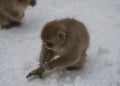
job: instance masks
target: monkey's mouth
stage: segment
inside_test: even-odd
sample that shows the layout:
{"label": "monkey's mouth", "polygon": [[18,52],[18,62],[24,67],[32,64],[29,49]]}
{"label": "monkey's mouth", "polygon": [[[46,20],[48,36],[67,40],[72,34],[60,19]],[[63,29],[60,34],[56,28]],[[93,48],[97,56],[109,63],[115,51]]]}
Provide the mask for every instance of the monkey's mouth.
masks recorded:
{"label": "monkey's mouth", "polygon": [[45,46],[48,50],[52,50],[52,48],[50,47]]}
{"label": "monkey's mouth", "polygon": [[49,50],[57,51],[55,50],[57,49],[53,46],[45,45],[45,47]]}
{"label": "monkey's mouth", "polygon": [[52,49],[53,45],[52,43],[45,43],[45,47],[48,49]]}

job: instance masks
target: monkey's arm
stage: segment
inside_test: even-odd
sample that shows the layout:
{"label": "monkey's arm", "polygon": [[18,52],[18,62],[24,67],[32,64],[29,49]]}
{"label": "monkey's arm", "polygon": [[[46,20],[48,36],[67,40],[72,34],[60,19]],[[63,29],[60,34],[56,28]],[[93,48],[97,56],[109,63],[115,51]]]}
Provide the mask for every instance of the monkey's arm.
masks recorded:
{"label": "monkey's arm", "polygon": [[39,68],[36,69],[29,73],[26,77],[28,78],[34,75],[38,75],[41,79],[43,73],[45,72],[44,66],[46,62],[49,62],[54,56],[54,55],[53,51],[49,50],[48,50],[43,46],[41,51],[40,62],[39,60],[40,64]]}
{"label": "monkey's arm", "polygon": [[70,54],[69,56],[62,56],[56,59],[51,61],[52,62],[47,62],[49,63],[45,65],[45,68],[49,70],[53,69],[53,68],[66,67],[70,65],[74,64],[74,61],[75,63],[78,59],[77,58],[73,56],[72,58]]}
{"label": "monkey's arm", "polygon": [[44,65],[46,63],[44,62],[48,62],[53,58],[54,58],[55,55],[53,51],[51,50],[46,49],[46,47],[42,46],[41,54],[39,62],[40,62],[40,65]]}

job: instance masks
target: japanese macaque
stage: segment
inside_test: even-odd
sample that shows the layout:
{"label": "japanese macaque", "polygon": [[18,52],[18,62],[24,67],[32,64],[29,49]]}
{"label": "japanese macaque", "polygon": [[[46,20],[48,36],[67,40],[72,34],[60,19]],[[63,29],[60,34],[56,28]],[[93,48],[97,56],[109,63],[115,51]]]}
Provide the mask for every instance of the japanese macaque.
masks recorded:
{"label": "japanese macaque", "polygon": [[15,26],[19,26],[21,23],[22,19],[24,16],[24,12],[25,10],[29,5],[34,6],[36,5],[36,0],[0,0],[0,24],[1,28],[10,28]]}
{"label": "japanese macaque", "polygon": [[[46,24],[43,28],[41,36],[43,42],[42,44],[42,48],[39,62],[40,62],[39,68],[38,68],[35,70],[34,70],[27,75],[27,78],[33,76],[33,75],[37,75],[41,77],[42,77],[42,74],[47,70],[51,70],[57,68],[66,68],[68,70],[73,70],[82,68],[84,64],[86,61],[86,52],[89,45],[89,34],[85,26],[80,22],[74,19],[72,19],[66,18],[68,19],[55,20]],[[56,58],[54,57],[59,56]]]}

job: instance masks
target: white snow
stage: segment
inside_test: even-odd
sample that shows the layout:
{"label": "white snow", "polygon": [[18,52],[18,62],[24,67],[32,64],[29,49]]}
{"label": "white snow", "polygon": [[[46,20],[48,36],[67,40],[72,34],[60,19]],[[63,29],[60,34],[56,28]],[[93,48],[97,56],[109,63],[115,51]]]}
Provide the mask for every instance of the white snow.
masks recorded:
{"label": "white snow", "polygon": [[[120,86],[120,0],[38,0],[37,3],[36,7],[32,8],[33,7],[29,7],[26,12],[26,16],[25,16],[23,21],[23,25],[17,28],[13,28],[8,30],[0,30],[0,86]],[[45,74],[45,78],[41,79],[37,78],[33,78],[32,80],[26,78],[27,73],[28,73],[32,70],[38,67],[38,61],[39,55],[41,48],[40,32],[43,26],[48,22],[52,20],[57,19],[65,18],[67,17],[74,18],[78,20],[83,22],[86,26],[87,27],[90,34],[90,46],[88,50],[88,60],[85,66],[82,70],[76,71],[75,71],[57,70]]]}

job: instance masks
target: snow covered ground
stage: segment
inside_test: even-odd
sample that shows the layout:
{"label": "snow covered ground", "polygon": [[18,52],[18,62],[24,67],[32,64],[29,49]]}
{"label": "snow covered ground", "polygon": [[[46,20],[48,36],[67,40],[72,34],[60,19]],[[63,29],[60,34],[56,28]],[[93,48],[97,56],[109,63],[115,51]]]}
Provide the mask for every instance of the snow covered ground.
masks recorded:
{"label": "snow covered ground", "polygon": [[[23,21],[23,25],[17,28],[13,28],[8,30],[0,30],[0,86],[120,86],[120,0],[39,0],[37,1],[37,5],[35,8],[29,7],[26,12],[26,16],[25,16]],[[90,46],[88,50],[88,60],[85,66],[82,70],[69,72],[70,71],[62,70],[58,70],[47,73],[43,79],[35,78],[31,80],[32,79],[26,79],[26,74],[30,72],[32,70],[38,67],[38,60],[41,47],[40,32],[42,28],[47,22],[56,19],[66,18],[64,17],[68,17],[77,19],[81,21],[85,24],[88,29],[91,38],[90,42]]]}

